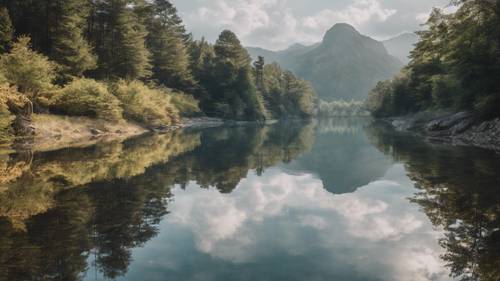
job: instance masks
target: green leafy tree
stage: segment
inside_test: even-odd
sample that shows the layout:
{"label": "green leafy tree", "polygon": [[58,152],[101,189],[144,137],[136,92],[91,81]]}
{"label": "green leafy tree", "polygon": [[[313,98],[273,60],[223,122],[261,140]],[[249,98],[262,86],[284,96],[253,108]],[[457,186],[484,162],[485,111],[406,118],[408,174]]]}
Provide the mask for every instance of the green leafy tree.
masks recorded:
{"label": "green leafy tree", "polygon": [[13,43],[10,53],[2,55],[0,58],[0,67],[3,71],[3,74],[9,83],[18,87],[19,91],[33,98],[42,92],[47,91],[53,88],[52,80],[53,82],[55,75],[56,65],[46,57],[30,49],[30,37],[20,37],[17,41]]}
{"label": "green leafy tree", "polygon": [[264,66],[264,86],[263,95],[266,107],[273,117],[277,119],[288,117],[301,117],[306,118],[311,117],[314,113],[314,109],[317,98],[316,94],[310,83],[294,76],[291,72],[282,70],[280,66],[276,63]]}
{"label": "green leafy tree", "polygon": [[6,51],[8,46],[10,43],[12,39],[14,30],[13,29],[12,23],[7,8],[1,7],[0,8],[0,54]]}
{"label": "green leafy tree", "polygon": [[54,35],[53,44],[53,49],[51,55],[54,60],[63,66],[61,70],[64,76],[73,76],[80,77],[83,73],[96,67],[96,58],[92,53],[91,47],[84,37],[85,19],[89,11],[88,6],[88,2],[77,0],[65,0],[63,1],[58,1],[60,13],[59,15],[60,19],[58,28]]}
{"label": "green leafy tree", "polygon": [[377,87],[372,93],[371,101],[385,101],[382,103],[368,105],[376,115],[396,115],[429,109],[444,108],[455,110],[473,111],[483,119],[500,116],[500,51],[500,1],[457,0],[451,2],[458,5],[458,10],[451,14],[445,14],[437,8],[432,11],[425,30],[418,32],[420,39],[411,54],[411,61],[399,76],[381,87]]}

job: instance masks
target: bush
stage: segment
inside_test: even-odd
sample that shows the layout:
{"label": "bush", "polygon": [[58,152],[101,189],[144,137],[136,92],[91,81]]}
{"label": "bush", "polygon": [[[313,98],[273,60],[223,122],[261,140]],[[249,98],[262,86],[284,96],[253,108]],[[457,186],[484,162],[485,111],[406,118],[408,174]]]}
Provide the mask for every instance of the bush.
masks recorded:
{"label": "bush", "polygon": [[20,37],[17,42],[13,43],[10,53],[2,55],[0,58],[0,68],[2,70],[6,80],[11,84],[17,86],[20,92],[34,96],[41,92],[47,91],[53,88],[52,82],[55,77],[56,64],[52,62],[44,56],[30,49],[30,37]]}
{"label": "bush", "polygon": [[125,118],[145,125],[151,126],[170,125],[178,122],[179,116],[178,111],[173,104],[171,96],[165,91],[161,89],[150,88],[139,81],[126,82],[126,81],[121,80],[111,85],[110,89],[114,96],[121,101]]}
{"label": "bush", "polygon": [[193,96],[186,94],[176,92],[178,93],[173,93],[171,94],[172,100],[173,105],[176,107],[182,117],[191,117],[198,116],[202,113],[199,107],[199,102]]}
{"label": "bush", "polygon": [[118,121],[122,119],[122,109],[119,100],[113,95],[109,93],[106,85],[91,79],[77,79],[67,85],[62,89],[57,91],[51,102],[50,107],[54,112],[75,116],[85,116],[103,119],[111,121]]}
{"label": "bush", "polygon": [[26,103],[29,102],[28,99],[18,92],[14,87],[10,87],[6,84],[0,84],[0,144],[5,144],[11,142],[14,138],[14,132],[12,127],[12,123],[15,119],[15,115],[9,110],[9,102],[18,107],[23,108]]}

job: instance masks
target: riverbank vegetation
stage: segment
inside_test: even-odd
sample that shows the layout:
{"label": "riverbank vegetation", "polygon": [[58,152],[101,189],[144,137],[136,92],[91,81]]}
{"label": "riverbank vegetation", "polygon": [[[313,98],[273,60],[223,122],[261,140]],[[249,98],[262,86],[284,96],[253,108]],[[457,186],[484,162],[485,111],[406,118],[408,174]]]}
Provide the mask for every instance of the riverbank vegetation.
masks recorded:
{"label": "riverbank vegetation", "polygon": [[327,118],[330,117],[356,117],[369,116],[369,113],[366,108],[365,103],[366,102],[353,100],[349,101],[340,100],[328,102],[323,100],[319,102],[318,109],[318,116]]}
{"label": "riverbank vegetation", "polygon": [[500,113],[500,49],[500,1],[457,0],[452,3],[458,6],[458,10],[451,14],[446,14],[437,9],[433,10],[426,25],[426,30],[418,32],[420,39],[410,56],[411,60],[399,75],[388,81],[379,82],[367,101],[368,108],[376,117],[383,117],[401,115],[427,110],[444,109],[455,111],[473,111],[484,119],[498,117]]}
{"label": "riverbank vegetation", "polygon": [[[55,1],[16,1],[0,0],[0,81],[1,87],[0,114],[5,115],[0,126],[0,139],[6,140],[20,134],[12,127],[15,117],[20,114],[7,104],[18,96],[25,97],[35,113],[46,113],[73,116],[84,116],[115,122],[129,121],[140,124],[147,128],[166,127],[180,122],[181,118],[203,115],[236,120],[260,121],[271,118],[276,119],[290,116],[311,117],[316,96],[308,83],[280,70],[278,66],[266,67],[265,87],[256,82],[256,69],[252,66],[250,57],[234,33],[228,30],[223,31],[214,45],[204,40],[194,40],[183,24],[174,6],[168,0],[111,0],[81,1],[77,0]],[[32,111],[26,111],[22,116],[28,126]]]}

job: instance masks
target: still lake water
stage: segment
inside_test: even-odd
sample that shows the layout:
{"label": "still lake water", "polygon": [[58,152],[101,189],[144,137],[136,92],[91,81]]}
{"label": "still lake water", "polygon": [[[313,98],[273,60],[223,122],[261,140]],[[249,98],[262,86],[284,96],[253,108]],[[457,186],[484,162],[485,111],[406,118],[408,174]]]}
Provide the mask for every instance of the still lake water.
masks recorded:
{"label": "still lake water", "polygon": [[27,152],[0,156],[0,280],[262,280],[331,280],[348,281],[392,280],[396,281],[453,280],[498,281],[500,277],[500,155],[481,149],[432,145],[412,136],[397,134],[368,120],[345,119],[305,123],[280,123],[263,127],[255,125],[180,131],[167,134],[142,137],[124,142],[35,154]]}

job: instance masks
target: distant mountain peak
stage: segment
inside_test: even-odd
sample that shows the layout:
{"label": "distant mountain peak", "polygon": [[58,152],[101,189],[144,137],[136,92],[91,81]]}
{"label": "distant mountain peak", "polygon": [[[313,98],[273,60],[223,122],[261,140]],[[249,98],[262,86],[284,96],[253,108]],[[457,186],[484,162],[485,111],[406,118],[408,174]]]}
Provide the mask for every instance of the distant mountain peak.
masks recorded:
{"label": "distant mountain peak", "polygon": [[286,49],[284,50],[287,51],[291,51],[301,49],[303,49],[307,47],[306,45],[299,43],[295,43],[291,45]]}
{"label": "distant mountain peak", "polygon": [[355,36],[359,36],[360,34],[353,26],[346,23],[337,23],[331,28],[327,31],[324,37],[323,41],[328,41],[332,39],[334,39],[338,37]]}

